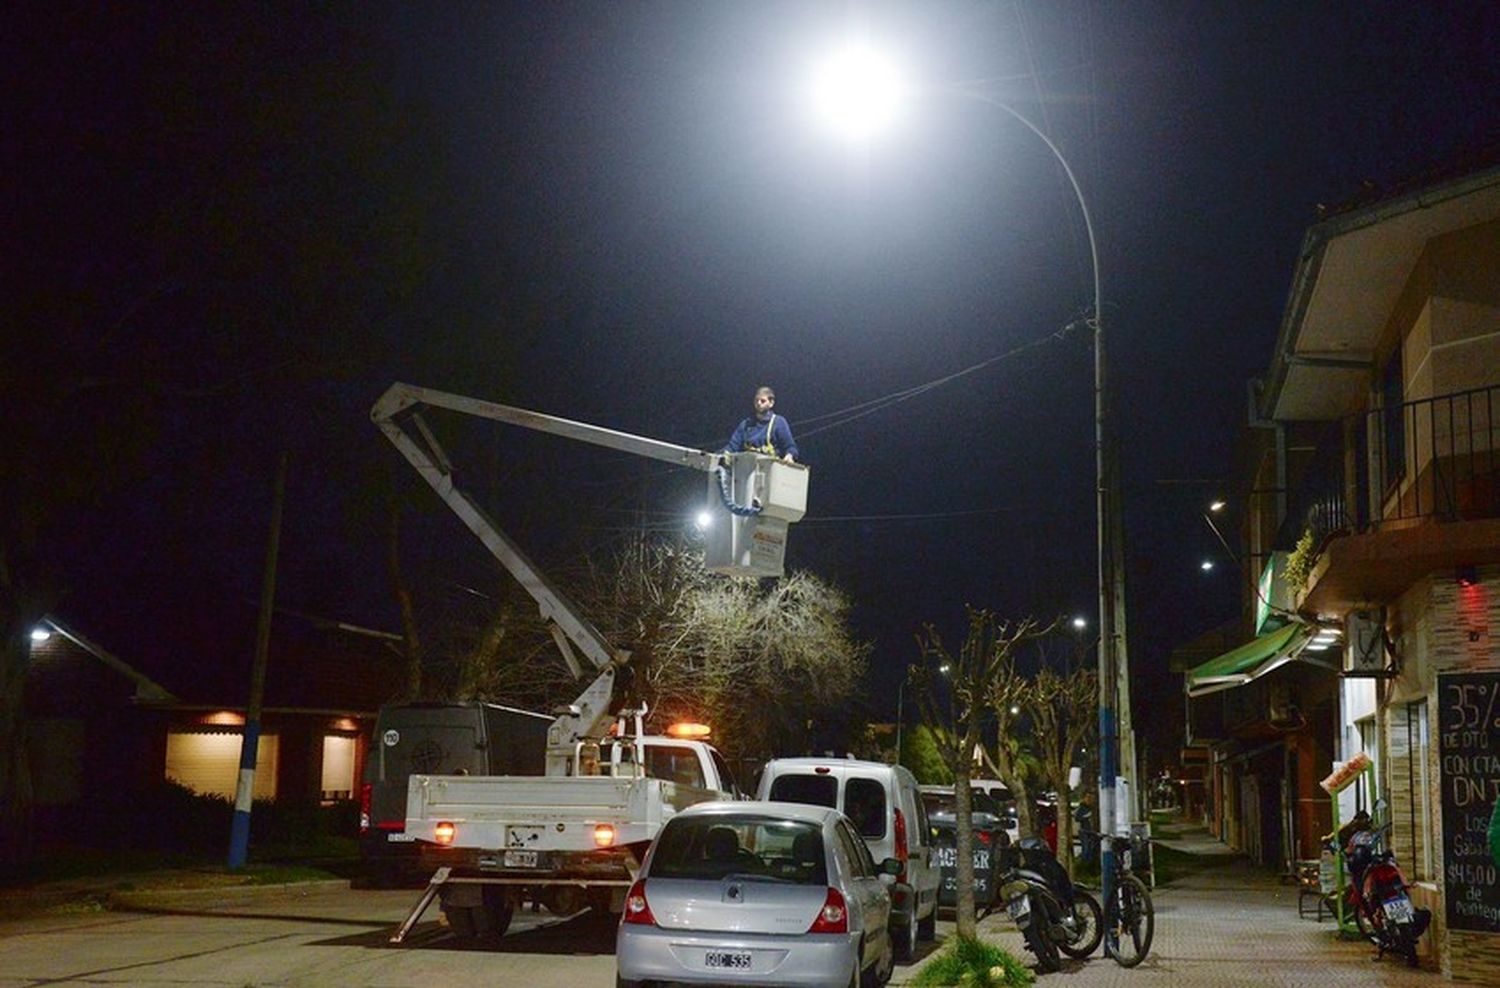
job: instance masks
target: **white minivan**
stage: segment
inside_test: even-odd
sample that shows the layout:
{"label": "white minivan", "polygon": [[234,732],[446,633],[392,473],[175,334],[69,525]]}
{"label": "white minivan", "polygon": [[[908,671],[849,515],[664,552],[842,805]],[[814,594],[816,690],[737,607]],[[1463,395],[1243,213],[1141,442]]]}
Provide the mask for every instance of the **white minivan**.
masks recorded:
{"label": "white minivan", "polygon": [[829,806],[840,810],[855,826],[876,862],[895,857],[903,866],[892,891],[891,931],[898,956],[904,960],[915,955],[917,941],[934,939],[940,872],[932,857],[931,834],[914,775],[904,767],[850,759],[806,757],[774,759],[764,766],[756,799]]}

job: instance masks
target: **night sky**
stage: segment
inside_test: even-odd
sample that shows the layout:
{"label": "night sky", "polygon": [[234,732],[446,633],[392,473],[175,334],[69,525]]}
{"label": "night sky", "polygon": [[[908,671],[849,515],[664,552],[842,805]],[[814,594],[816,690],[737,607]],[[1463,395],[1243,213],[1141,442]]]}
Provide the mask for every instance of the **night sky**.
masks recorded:
{"label": "night sky", "polygon": [[[98,502],[64,512],[49,533],[69,594],[63,605],[123,656],[174,646],[172,615],[248,605],[257,595],[276,454],[292,455],[278,603],[291,609],[396,630],[374,492],[390,476],[409,499],[407,562],[430,613],[501,582],[476,541],[411,486],[408,469],[367,420],[368,408],[391,380],[413,381],[698,447],[722,444],[760,383],[772,384],[813,471],[809,518],[792,529],[788,562],[837,582],[855,598],[858,633],[873,640],[871,705],[886,716],[924,621],[958,636],[966,603],[1013,617],[1095,613],[1092,360],[1088,333],[1060,333],[1092,304],[1087,245],[1073,197],[1045,145],[997,109],[939,91],[975,82],[1035,120],[1063,149],[1085,190],[1100,241],[1111,376],[1121,436],[1137,715],[1180,700],[1164,666],[1169,649],[1238,612],[1236,581],[1201,520],[1202,505],[1226,486],[1249,378],[1266,369],[1302,234],[1321,204],[1339,203],[1492,144],[1500,132],[1500,8],[1484,3],[651,3],[283,6],[122,4],[12,7],[3,44],[7,247],[6,418],[48,439],[52,476],[125,449]],[[701,476],[504,430],[454,429],[457,456],[502,520],[546,566],[586,547],[600,552],[632,526],[682,530],[701,495]],[[895,132],[857,154],[813,126],[803,92],[811,60],[852,30],[886,46],[925,89]],[[851,410],[1010,353],[979,370],[855,419]],[[84,382],[79,401],[31,400]]]}

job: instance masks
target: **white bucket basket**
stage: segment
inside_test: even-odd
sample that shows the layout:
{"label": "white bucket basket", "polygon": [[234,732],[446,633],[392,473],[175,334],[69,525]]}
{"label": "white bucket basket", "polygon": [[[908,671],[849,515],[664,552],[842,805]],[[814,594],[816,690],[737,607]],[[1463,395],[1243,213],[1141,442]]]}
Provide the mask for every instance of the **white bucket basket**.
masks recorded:
{"label": "white bucket basket", "polygon": [[763,454],[745,453],[727,455],[730,493],[735,506],[760,509],[756,514],[743,515],[734,513],[724,504],[719,471],[708,474],[708,509],[710,521],[705,530],[705,565],[712,572],[730,576],[777,577],[784,575],[784,560],[788,525],[804,517],[810,470],[804,465],[786,462]]}

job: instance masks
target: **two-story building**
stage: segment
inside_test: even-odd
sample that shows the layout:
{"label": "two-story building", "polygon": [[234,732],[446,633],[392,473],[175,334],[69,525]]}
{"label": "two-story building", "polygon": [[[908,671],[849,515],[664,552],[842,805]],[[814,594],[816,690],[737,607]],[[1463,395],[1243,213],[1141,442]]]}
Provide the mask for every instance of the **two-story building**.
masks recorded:
{"label": "two-story building", "polygon": [[[1500,984],[1500,883],[1480,832],[1500,792],[1500,449],[1500,166],[1432,179],[1327,212],[1305,235],[1270,369],[1253,387],[1240,538],[1246,550],[1246,595],[1263,618],[1253,629],[1260,637],[1186,672],[1189,695],[1228,697],[1281,678],[1300,714],[1326,689],[1337,707],[1330,737],[1309,747],[1311,778],[1362,751],[1376,762],[1374,793],[1362,784],[1341,793],[1344,820],[1359,806],[1383,811],[1392,824],[1391,845],[1413,886],[1415,903],[1434,911],[1425,961],[1461,983]],[[1308,822],[1332,816],[1327,796],[1313,791]]]}

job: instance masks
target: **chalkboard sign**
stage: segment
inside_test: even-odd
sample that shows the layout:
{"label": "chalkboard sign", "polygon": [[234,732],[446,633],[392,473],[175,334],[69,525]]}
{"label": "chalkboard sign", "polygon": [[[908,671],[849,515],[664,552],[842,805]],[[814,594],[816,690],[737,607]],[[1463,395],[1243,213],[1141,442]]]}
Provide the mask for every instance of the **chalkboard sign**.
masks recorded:
{"label": "chalkboard sign", "polygon": [[1500,934],[1500,875],[1488,846],[1487,831],[1495,801],[1500,798],[1500,672],[1439,675],[1439,757],[1444,850],[1443,867],[1448,928]]}

